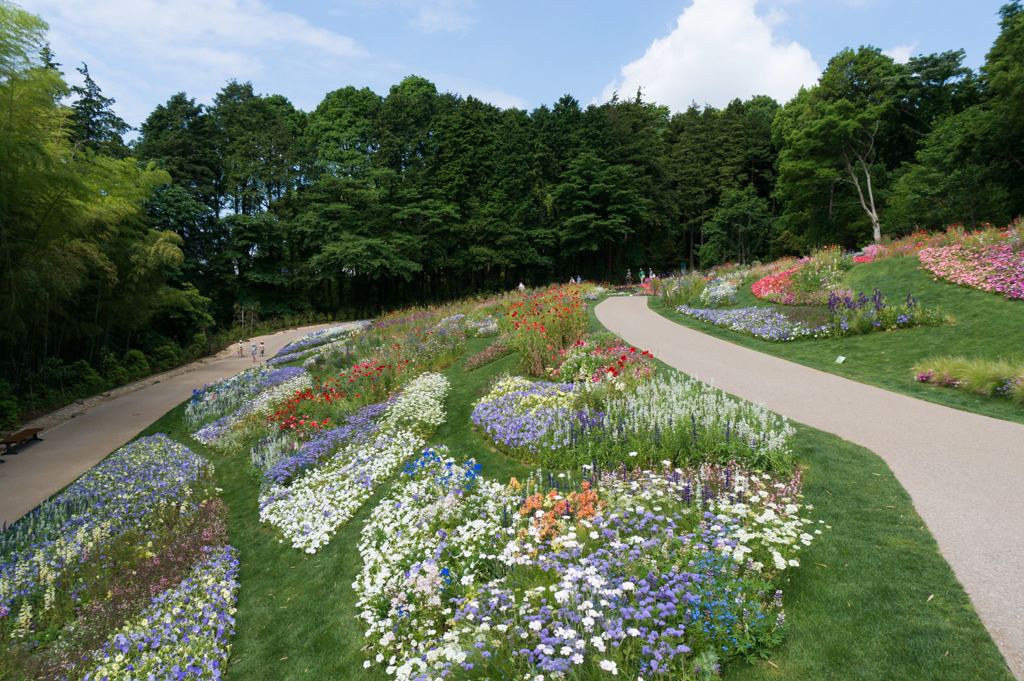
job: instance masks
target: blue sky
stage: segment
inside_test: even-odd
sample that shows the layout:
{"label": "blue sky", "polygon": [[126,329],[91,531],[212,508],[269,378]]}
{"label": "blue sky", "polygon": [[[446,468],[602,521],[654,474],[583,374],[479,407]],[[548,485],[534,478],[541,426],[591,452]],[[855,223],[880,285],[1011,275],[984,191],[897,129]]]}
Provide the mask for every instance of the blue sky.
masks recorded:
{"label": "blue sky", "polygon": [[440,90],[473,96],[500,106],[531,110],[569,93],[584,105],[606,101],[615,91],[631,98],[641,86],[645,99],[682,111],[692,102],[722,107],[732,99],[767,93],[783,104],[803,85],[812,85],[830,58],[845,47],[873,44],[903,62],[908,56],[964,48],[967,66],[978,69],[998,32],[998,11],[1004,0],[545,0],[15,0],[16,4],[50,23],[49,41],[70,82],[81,80],[74,69],[84,61],[106,96],[116,99],[115,111],[133,127],[179,90],[207,104],[228,80],[251,81],[257,93],[286,95],[300,110],[312,111],[328,92],[348,85],[367,87],[382,95],[408,74],[429,78]]}

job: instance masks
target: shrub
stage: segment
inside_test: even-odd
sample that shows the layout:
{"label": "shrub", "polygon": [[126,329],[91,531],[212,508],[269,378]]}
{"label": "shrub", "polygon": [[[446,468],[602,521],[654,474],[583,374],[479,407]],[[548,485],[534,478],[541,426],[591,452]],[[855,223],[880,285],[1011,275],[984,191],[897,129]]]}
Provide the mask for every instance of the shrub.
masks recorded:
{"label": "shrub", "polygon": [[70,378],[75,394],[84,396],[91,395],[101,392],[108,386],[101,375],[95,371],[92,366],[84,360],[79,360],[70,365]]}
{"label": "shrub", "polygon": [[152,373],[148,361],[143,353],[138,350],[129,350],[125,355],[124,362],[129,381],[136,381],[146,377]]}
{"label": "shrub", "polygon": [[103,360],[102,364],[104,378],[113,386],[119,386],[128,383],[130,379],[127,371],[115,355],[109,354]]}
{"label": "shrub", "polygon": [[13,397],[4,397],[0,399],[0,430],[12,430],[16,428],[20,425],[20,417],[21,415],[18,403]]}
{"label": "shrub", "polygon": [[173,368],[177,366],[181,363],[180,350],[173,344],[168,343],[157,347],[153,351],[151,357],[156,368],[161,371],[165,371]]}

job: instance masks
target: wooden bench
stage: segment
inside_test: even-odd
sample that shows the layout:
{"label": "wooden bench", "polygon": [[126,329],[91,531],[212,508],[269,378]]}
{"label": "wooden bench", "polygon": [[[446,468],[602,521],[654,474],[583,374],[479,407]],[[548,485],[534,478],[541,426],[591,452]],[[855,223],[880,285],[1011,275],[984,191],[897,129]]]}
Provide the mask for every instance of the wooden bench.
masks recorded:
{"label": "wooden bench", "polygon": [[38,434],[44,429],[40,428],[28,428],[13,433],[0,441],[0,444],[4,445],[5,449],[3,454],[7,454],[13,446],[17,445],[29,440],[40,440]]}

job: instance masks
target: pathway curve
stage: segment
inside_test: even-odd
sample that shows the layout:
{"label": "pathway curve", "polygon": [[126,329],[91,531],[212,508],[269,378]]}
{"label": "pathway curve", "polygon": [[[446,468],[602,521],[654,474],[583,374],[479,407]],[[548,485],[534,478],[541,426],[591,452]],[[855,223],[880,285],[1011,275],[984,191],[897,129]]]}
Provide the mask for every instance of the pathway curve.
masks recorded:
{"label": "pathway curve", "polygon": [[647,297],[616,297],[597,305],[596,316],[609,330],[675,368],[744,399],[761,404],[791,419],[831,433],[874,451],[888,463],[936,539],[942,553],[971,598],[981,618],[1016,677],[1024,681],[1024,426],[933,404],[832,375],[720,340],[667,320],[647,307]]}
{"label": "pathway curve", "polygon": [[[253,365],[247,341],[243,357],[238,357],[235,345],[214,356],[115,390],[110,393],[64,409],[30,423],[26,427],[44,427],[40,441],[31,441],[13,449],[11,454],[3,456],[0,465],[0,520],[9,524],[37,506],[42,501],[64,487],[190,396],[193,390],[218,379],[232,376]],[[282,331],[262,338],[265,343],[265,359],[269,359],[284,345],[315,330],[336,325],[326,324]]]}

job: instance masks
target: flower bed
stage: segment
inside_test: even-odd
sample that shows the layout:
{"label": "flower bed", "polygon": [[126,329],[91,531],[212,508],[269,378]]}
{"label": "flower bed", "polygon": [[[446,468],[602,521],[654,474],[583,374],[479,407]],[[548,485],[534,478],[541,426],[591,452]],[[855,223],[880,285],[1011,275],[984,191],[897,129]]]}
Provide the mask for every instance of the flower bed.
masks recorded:
{"label": "flower bed", "polygon": [[125,625],[94,657],[96,666],[83,676],[83,681],[100,681],[104,679],[218,679],[223,675],[230,652],[230,640],[233,635],[238,566],[236,551],[230,547],[211,551],[208,560],[197,566],[190,576],[175,587],[160,594],[145,612]]}
{"label": "flower bed", "polygon": [[750,286],[754,297],[785,305],[824,305],[832,292],[847,292],[839,286],[845,270],[852,265],[851,259],[835,246],[816,250],[809,256],[797,261],[795,265],[784,270],[763,277]]}
{"label": "flower bed", "polygon": [[[2,534],[3,563],[0,576],[0,676],[28,667],[35,678],[77,678],[98,664],[122,664],[125,654],[110,652],[122,645],[124,632],[145,630],[140,623],[157,604],[176,597],[173,588],[194,571],[217,586],[213,599],[194,598],[192,608],[213,607],[212,613],[229,617],[236,584],[204,563],[210,554],[227,551],[226,508],[214,495],[212,466],[185,447],[159,434],[124,446]],[[169,660],[173,665],[200,654],[208,671],[226,663],[230,625],[229,621],[208,640],[208,631],[194,631],[185,639],[159,641],[160,652],[145,667],[153,670]],[[87,678],[105,678],[108,671]],[[150,663],[157,658],[163,661],[155,667]]]}
{"label": "flower bed", "polygon": [[247,420],[266,418],[285,397],[308,388],[311,384],[311,377],[304,370],[301,369],[279,384],[270,389],[261,392],[230,414],[205,425],[195,431],[192,436],[204,445],[215,445],[223,449],[233,448],[233,440],[222,441],[226,436],[237,433],[244,425]]}
{"label": "flower bed", "polygon": [[358,321],[343,324],[311,333],[284,346],[267,363],[272,365],[285,363],[333,349],[325,346],[335,346],[339,343],[343,345],[368,326],[368,322]]}
{"label": "flower bed", "polygon": [[736,304],[737,300],[738,287],[741,280],[716,278],[708,283],[700,295],[700,301],[705,307],[716,308],[723,307]]}
{"label": "flower bed", "polygon": [[829,318],[826,328],[831,336],[841,336],[921,326],[931,326],[943,324],[947,321],[938,310],[925,310],[910,293],[903,304],[894,306],[888,304],[886,296],[876,287],[871,297],[862,292],[856,298],[851,294],[831,294],[829,302]]}
{"label": "flower bed", "polygon": [[618,339],[602,339],[588,336],[578,340],[569,348],[559,351],[552,359],[552,365],[548,369],[548,375],[553,378],[560,378],[584,384],[588,389],[610,387],[622,391],[635,383],[651,378],[653,366],[653,357],[648,351],[639,351],[634,347],[625,345]]}
{"label": "flower bed", "polygon": [[302,369],[293,367],[283,367],[272,371],[259,365],[246,370],[232,378],[218,381],[199,390],[194,390],[193,395],[185,409],[185,420],[190,427],[194,428],[215,418],[227,415],[242,407],[254,396],[304,373]]}
{"label": "flower bed", "polygon": [[623,464],[644,467],[665,459],[679,466],[702,460],[726,461],[736,459],[759,469],[789,470],[792,466],[792,452],[788,443],[794,432],[785,420],[760,407],[731,399],[703,382],[682,378],[655,379],[637,385],[633,390],[605,394],[597,407],[584,405],[583,394],[578,384],[532,383],[517,376],[500,381],[475,407],[471,419],[503,450],[518,458],[556,467],[574,467],[594,463],[607,469]]}
{"label": "flower bed", "polygon": [[398,680],[439,678],[451,675],[507,679],[618,675],[631,679],[646,675],[686,678],[777,643],[784,625],[778,581],[785,570],[798,565],[797,551],[812,542],[814,533],[799,501],[800,476],[778,480],[729,466],[603,476],[575,491],[543,491],[534,481],[505,487],[459,472],[472,470],[432,453],[373,513],[359,546],[365,564],[355,584],[367,633],[369,656]]}
{"label": "flower bed", "polygon": [[585,333],[588,324],[585,303],[581,298],[580,288],[573,285],[565,287],[556,286],[511,304],[507,313],[500,322],[501,326],[511,333],[512,342],[520,353],[530,373],[537,376],[542,375],[552,354],[569,347]]}
{"label": "flower bed", "polygon": [[[399,398],[387,406],[382,416],[377,433],[366,441],[348,445],[333,455],[327,463],[312,469],[287,484],[273,483],[263,488],[260,497],[260,520],[277,528],[291,545],[308,553],[314,553],[329,542],[332,535],[351,518],[381,482],[424,445],[431,432],[444,421],[443,401],[448,389],[448,381],[438,374],[423,374],[410,383]],[[326,455],[317,455],[318,460]]]}
{"label": "flower bed", "polygon": [[996,293],[1007,299],[1024,299],[1024,247],[1020,244],[1001,243],[989,245],[981,244],[976,245],[956,244],[948,246],[922,249],[918,254],[923,267],[934,275],[960,285]]}
{"label": "flower bed", "polygon": [[810,327],[794,321],[787,316],[770,308],[752,307],[729,310],[716,310],[680,306],[675,309],[682,314],[719,326],[767,340],[777,342],[789,341],[807,337],[821,337],[827,335],[824,327]]}

